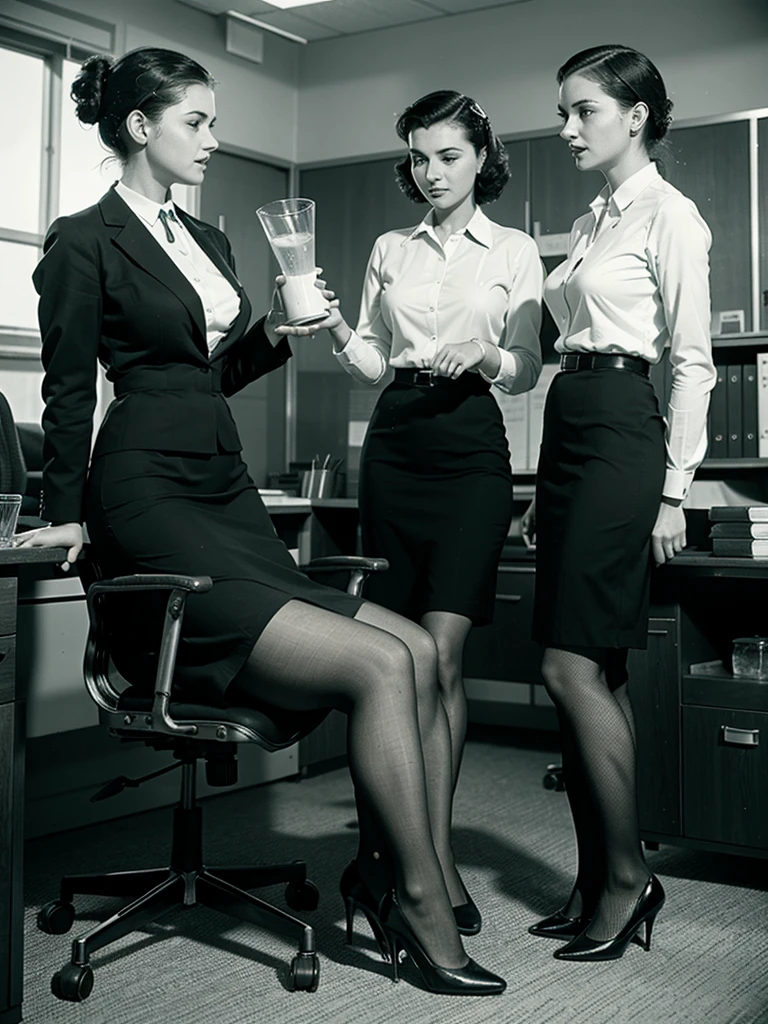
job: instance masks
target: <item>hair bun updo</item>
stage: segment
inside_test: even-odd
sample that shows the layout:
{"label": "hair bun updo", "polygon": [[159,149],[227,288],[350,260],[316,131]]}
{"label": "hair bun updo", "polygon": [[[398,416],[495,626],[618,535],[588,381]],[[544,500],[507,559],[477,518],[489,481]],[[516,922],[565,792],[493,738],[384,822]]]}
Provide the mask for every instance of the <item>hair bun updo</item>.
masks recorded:
{"label": "hair bun updo", "polygon": [[96,124],[100,119],[103,97],[108,77],[114,63],[114,59],[104,55],[95,55],[86,59],[73,83],[70,94],[76,105],[76,115],[79,121],[84,124]]}

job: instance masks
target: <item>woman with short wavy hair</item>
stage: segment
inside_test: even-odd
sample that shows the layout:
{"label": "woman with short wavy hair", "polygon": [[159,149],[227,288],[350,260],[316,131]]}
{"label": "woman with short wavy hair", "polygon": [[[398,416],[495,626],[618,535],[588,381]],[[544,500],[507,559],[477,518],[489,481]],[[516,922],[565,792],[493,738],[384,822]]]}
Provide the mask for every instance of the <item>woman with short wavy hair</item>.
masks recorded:
{"label": "woman with short wavy hair", "polygon": [[[430,204],[427,214],[418,226],[388,232],[377,239],[368,265],[358,326],[354,332],[334,309],[327,321],[338,360],[357,381],[374,385],[393,367],[395,378],[378,400],[362,451],[360,477],[360,510],[364,550],[386,556],[392,568],[375,586],[375,601],[420,623],[434,636],[438,653],[438,685],[451,730],[451,763],[443,765],[447,785],[456,785],[467,725],[462,673],[463,648],[471,626],[492,620],[496,571],[512,512],[512,474],[504,424],[490,385],[514,395],[534,386],[541,367],[539,338],[542,267],[534,241],[523,232],[491,222],[479,207],[499,197],[509,177],[507,154],[480,105],[455,91],[437,91],[423,97],[403,111],[395,126],[409,153],[395,168],[399,185],[412,202]],[[460,930],[471,935],[480,930],[481,917],[457,874],[446,876]]]}

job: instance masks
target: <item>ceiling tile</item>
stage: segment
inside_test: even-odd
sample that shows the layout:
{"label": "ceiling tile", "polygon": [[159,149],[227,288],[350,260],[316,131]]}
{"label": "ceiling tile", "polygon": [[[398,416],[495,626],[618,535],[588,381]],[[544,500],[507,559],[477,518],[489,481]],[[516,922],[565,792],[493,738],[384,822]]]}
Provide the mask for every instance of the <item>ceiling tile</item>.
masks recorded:
{"label": "ceiling tile", "polygon": [[506,6],[515,4],[532,2],[532,0],[426,0],[430,5],[446,13],[452,14],[478,12],[484,9],[492,7]]}
{"label": "ceiling tile", "polygon": [[[368,31],[424,19],[431,17],[428,7],[417,0],[334,0],[330,3],[295,9],[293,13],[307,20],[344,34]],[[433,12],[435,16],[439,16],[439,12]]]}
{"label": "ceiling tile", "polygon": [[[247,15],[263,23],[312,41],[333,37],[339,34],[336,30],[328,28],[298,15],[291,10],[287,11],[277,11],[274,7],[270,7],[270,14],[256,13],[252,11],[250,0],[241,0],[240,6],[236,8],[239,12]],[[229,0],[230,8],[233,0]]]}

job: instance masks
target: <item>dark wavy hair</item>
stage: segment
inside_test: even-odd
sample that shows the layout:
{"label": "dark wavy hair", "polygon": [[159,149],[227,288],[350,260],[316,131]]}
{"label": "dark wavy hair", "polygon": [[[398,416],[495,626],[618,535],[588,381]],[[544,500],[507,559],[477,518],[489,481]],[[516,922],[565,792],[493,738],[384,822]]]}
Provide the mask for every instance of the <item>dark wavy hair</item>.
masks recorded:
{"label": "dark wavy hair", "polygon": [[188,87],[197,83],[213,89],[215,82],[209,72],[193,59],[175,51],[153,47],[140,47],[129,52],[117,60],[108,55],[95,55],[86,59],[72,85],[71,96],[76,104],[76,115],[83,124],[97,124],[101,140],[118,158],[125,160],[129,155],[128,140],[123,130],[127,116],[134,110],[140,110],[151,121],[157,121],[167,108],[179,102]]}
{"label": "dark wavy hair", "polygon": [[643,139],[649,151],[663,140],[672,122],[672,102],[668,97],[664,82],[656,66],[643,54],[631,48],[616,44],[607,44],[583,50],[571,57],[557,72],[557,81],[560,85],[570,75],[577,73],[596,83],[626,111],[639,102],[645,103],[649,111],[649,116],[644,127]]}
{"label": "dark wavy hair", "polygon": [[[480,205],[494,201],[500,196],[509,178],[508,154],[503,144],[494,133],[488,116],[478,104],[469,97],[455,91],[441,90],[424,96],[405,109],[396,122],[396,130],[399,137],[407,143],[410,132],[419,127],[427,128],[439,122],[452,122],[463,128],[468,139],[478,154],[485,147],[486,158],[475,182],[474,193],[476,202]],[[410,154],[395,164],[396,179],[400,188],[409,199],[417,203],[427,202],[413,178]]]}

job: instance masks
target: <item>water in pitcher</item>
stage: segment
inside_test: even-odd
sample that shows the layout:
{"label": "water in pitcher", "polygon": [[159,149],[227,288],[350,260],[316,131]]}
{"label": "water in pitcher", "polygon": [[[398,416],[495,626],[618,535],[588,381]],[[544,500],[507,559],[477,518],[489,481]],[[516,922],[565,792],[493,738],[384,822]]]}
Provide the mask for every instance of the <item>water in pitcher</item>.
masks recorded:
{"label": "water in pitcher", "polygon": [[311,232],[281,234],[270,239],[276,257],[284,274],[293,277],[311,274],[314,276],[315,269],[314,248],[314,238]]}

